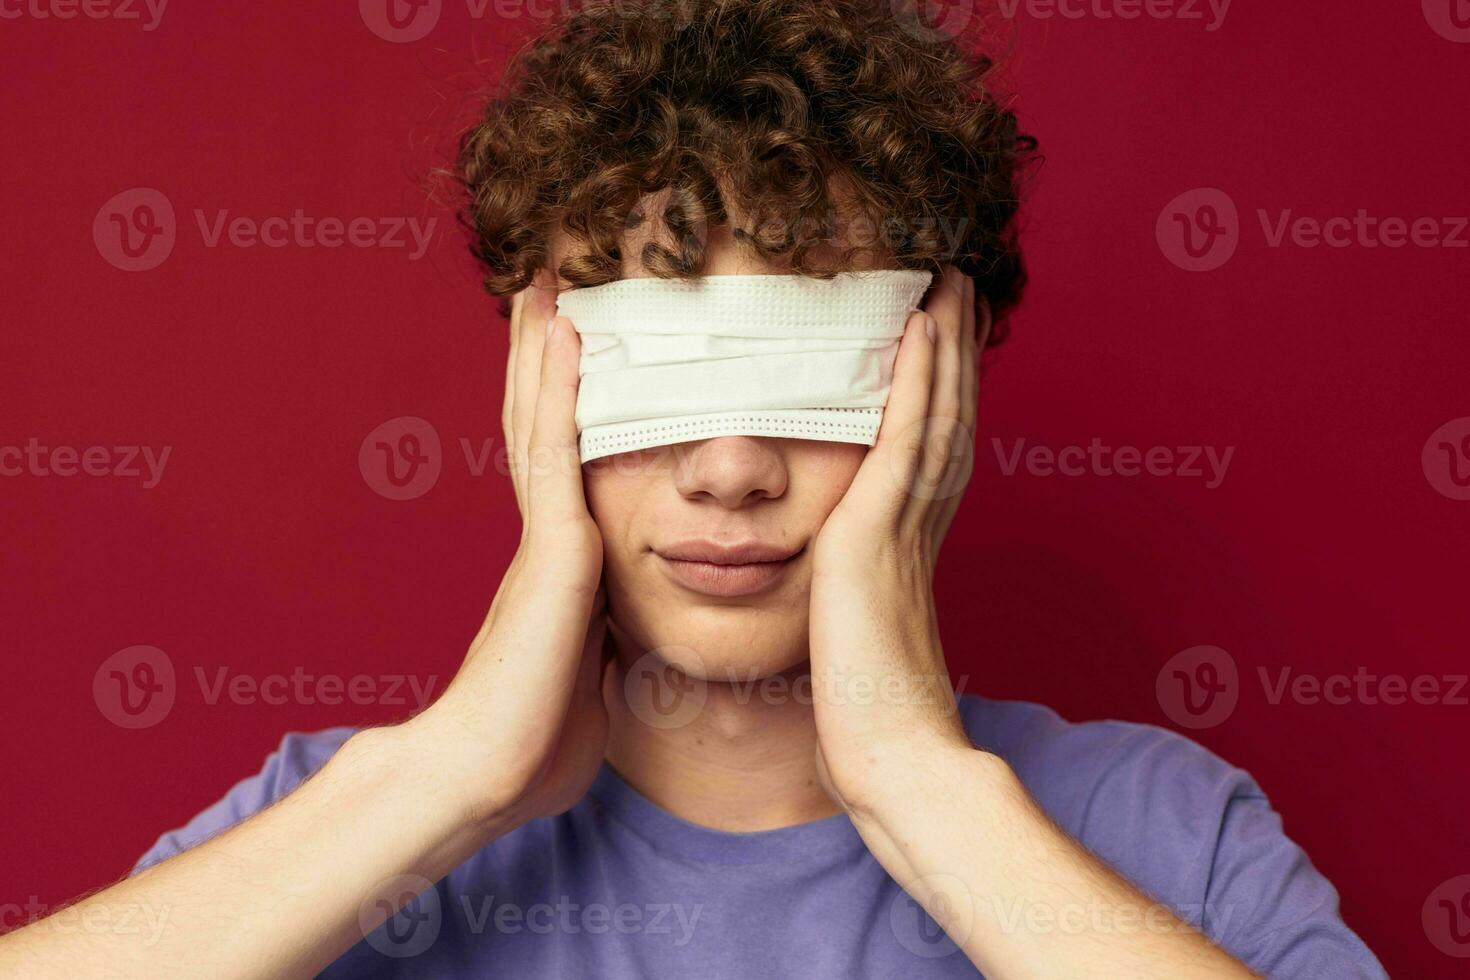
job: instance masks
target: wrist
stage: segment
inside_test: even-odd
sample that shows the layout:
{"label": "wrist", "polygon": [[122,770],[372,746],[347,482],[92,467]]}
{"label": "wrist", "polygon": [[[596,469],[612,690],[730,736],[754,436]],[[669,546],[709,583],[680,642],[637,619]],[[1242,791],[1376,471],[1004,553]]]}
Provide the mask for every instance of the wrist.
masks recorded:
{"label": "wrist", "polygon": [[1012,839],[1017,818],[1029,816],[1027,791],[1007,762],[993,753],[970,746],[949,745],[928,750],[920,761],[903,767],[896,765],[878,780],[885,788],[867,795],[862,806],[848,808],[849,817],[871,851],[892,877],[902,883],[926,879],[936,873],[953,877],[953,855],[961,852],[978,833],[979,838]]}
{"label": "wrist", "polygon": [[397,788],[414,796],[419,802],[420,813],[437,834],[447,839],[475,842],[475,849],[515,827],[511,794],[502,791],[483,775],[487,770],[482,745],[479,752],[465,730],[441,714],[425,712],[397,725],[366,729],[353,736],[341,750],[367,769],[384,772]]}
{"label": "wrist", "polygon": [[961,805],[975,793],[985,796],[1009,794],[1018,781],[1003,758],[968,744],[944,738],[895,746],[872,757],[860,786],[843,795],[853,821],[895,829],[938,806]]}

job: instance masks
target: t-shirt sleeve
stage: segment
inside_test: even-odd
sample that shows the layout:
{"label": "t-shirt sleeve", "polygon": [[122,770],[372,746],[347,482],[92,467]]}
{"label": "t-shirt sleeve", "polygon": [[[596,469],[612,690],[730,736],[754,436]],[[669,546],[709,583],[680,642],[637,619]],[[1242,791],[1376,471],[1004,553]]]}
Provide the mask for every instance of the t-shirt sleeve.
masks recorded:
{"label": "t-shirt sleeve", "polygon": [[1289,836],[1256,779],[1188,737],[1156,726],[1111,720],[1070,724],[1044,705],[971,700],[967,722],[973,742],[1002,754],[1057,823],[1108,865],[1253,970],[1273,979],[1356,980],[1387,977],[1377,958],[1341,918],[1337,891]]}
{"label": "t-shirt sleeve", "polygon": [[1252,786],[1231,796],[1221,821],[1204,903],[1204,928],[1211,938],[1256,970],[1270,977],[1351,980],[1388,977],[1376,957],[1340,917],[1337,890],[1312,864],[1305,852],[1284,833],[1281,818],[1270,806],[1265,796]]}
{"label": "t-shirt sleeve", "polygon": [[1285,831],[1282,821],[1253,777],[1181,734],[1146,725],[1104,723],[1075,726],[1072,735],[1096,737],[1085,754],[1106,764],[1090,798],[1084,842],[1147,893],[1166,904],[1237,959],[1263,976],[1296,980],[1356,980],[1387,977],[1375,956],[1341,918],[1337,891]]}
{"label": "t-shirt sleeve", "polygon": [[167,832],[140,858],[130,873],[135,874],[207,840],[258,812],[291,792],[326,762],[356,730],[349,728],[335,728],[313,733],[287,733],[277,749],[268,756],[260,772],[238,782],[219,800],[197,814],[184,826]]}

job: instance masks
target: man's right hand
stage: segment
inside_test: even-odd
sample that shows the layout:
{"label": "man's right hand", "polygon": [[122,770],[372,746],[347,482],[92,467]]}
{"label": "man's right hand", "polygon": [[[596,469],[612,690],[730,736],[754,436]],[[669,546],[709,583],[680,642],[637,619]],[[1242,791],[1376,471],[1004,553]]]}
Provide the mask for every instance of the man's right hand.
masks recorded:
{"label": "man's right hand", "polygon": [[581,343],[569,320],[557,317],[554,278],[544,276],[513,299],[502,423],[522,525],[520,544],[462,667],[438,702],[404,726],[405,733],[423,731],[442,752],[452,779],[464,789],[467,812],[499,833],[526,820],[566,811],[585,793],[603,759],[609,718],[602,697],[606,637],[605,592],[601,587],[602,540],[584,499],[575,417]]}
{"label": "man's right hand", "polygon": [[580,343],[570,322],[560,318],[549,337],[545,325],[554,315],[555,290],[532,287],[515,300],[504,421],[523,527],[519,548],[459,673],[436,704],[405,723],[355,733],[317,772],[285,797],[208,840],[80,901],[68,911],[74,917],[111,921],[140,907],[166,910],[166,926],[157,937],[76,929],[49,917],[0,938],[0,976],[313,977],[422,888],[452,871],[492,840],[534,817],[566,811],[585,793],[603,759],[609,721],[601,694],[605,635],[601,538],[583,497],[575,420]]}

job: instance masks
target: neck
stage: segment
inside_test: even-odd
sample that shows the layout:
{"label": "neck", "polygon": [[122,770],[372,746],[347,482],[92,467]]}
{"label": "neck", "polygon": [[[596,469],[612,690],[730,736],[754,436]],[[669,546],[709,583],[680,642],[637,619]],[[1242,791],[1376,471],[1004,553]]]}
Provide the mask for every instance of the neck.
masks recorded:
{"label": "neck", "polygon": [[682,819],[709,828],[733,832],[749,832],[795,825],[831,816],[840,810],[822,788],[817,775],[815,718],[809,700],[792,696],[793,685],[808,672],[805,662],[781,674],[780,698],[762,697],[762,680],[736,684],[711,681],[700,683],[704,705],[686,724],[661,728],[645,723],[631,708],[625,695],[627,673],[643,653],[617,627],[610,627],[618,662],[605,692],[610,721],[607,761],[626,781],[648,799]]}

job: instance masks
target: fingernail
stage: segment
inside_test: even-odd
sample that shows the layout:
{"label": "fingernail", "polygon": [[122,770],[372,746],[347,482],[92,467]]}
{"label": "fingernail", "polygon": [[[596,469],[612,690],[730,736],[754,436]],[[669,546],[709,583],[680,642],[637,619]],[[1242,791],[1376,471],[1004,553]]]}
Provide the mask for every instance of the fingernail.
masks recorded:
{"label": "fingernail", "polygon": [[936,337],[937,323],[933,316],[926,313],[924,315],[926,334],[932,342]]}
{"label": "fingernail", "polygon": [[555,326],[555,319],[554,317],[547,320],[545,325],[546,337],[549,341],[554,332]]}

